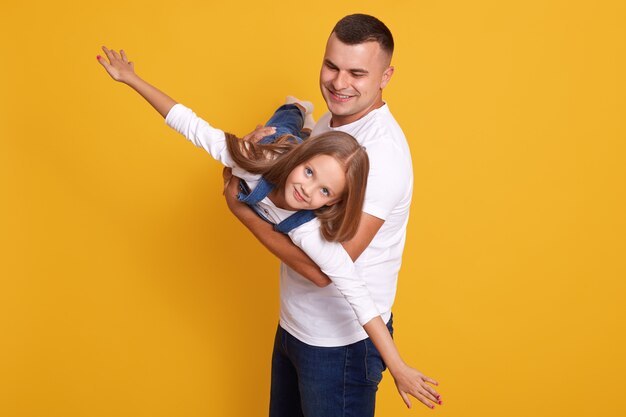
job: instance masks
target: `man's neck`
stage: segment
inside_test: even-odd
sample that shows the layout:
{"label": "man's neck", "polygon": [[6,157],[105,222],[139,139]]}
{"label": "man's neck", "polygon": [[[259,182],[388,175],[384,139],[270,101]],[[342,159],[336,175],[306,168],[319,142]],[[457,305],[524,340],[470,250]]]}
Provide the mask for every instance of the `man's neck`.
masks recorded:
{"label": "man's neck", "polygon": [[359,113],[344,116],[332,114],[330,122],[330,126],[334,128],[346,125],[357,121],[361,119],[371,112],[385,105],[385,102],[381,99],[376,101],[374,104],[363,111]]}

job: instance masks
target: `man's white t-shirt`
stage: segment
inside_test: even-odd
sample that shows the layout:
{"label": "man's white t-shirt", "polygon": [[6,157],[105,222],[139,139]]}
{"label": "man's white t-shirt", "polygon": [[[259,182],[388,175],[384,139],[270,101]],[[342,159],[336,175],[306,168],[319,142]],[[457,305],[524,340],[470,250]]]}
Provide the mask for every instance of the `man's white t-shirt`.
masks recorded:
{"label": "man's white t-shirt", "polygon": [[[412,162],[406,138],[385,104],[355,122],[335,128],[330,127],[331,113],[325,114],[314,127],[312,137],[330,130],[338,130],[351,134],[366,148],[370,163],[370,170],[363,212],[384,220],[384,224],[369,245],[355,263],[358,276],[364,280],[384,321],[389,321],[397,287],[397,281],[406,235],[413,184]],[[333,284],[323,288],[318,287],[281,262],[280,297],[280,326],[306,344],[324,347],[341,346],[353,343],[368,337],[350,305]]]}

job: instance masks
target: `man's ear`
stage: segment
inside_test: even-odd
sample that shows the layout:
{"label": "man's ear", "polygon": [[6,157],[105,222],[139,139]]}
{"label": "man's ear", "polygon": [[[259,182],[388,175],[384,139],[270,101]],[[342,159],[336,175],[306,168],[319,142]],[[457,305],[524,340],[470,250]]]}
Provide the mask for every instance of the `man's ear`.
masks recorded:
{"label": "man's ear", "polygon": [[393,66],[389,66],[383,73],[382,79],[381,82],[381,87],[380,85],[381,90],[384,89],[390,80],[393,74],[395,69]]}

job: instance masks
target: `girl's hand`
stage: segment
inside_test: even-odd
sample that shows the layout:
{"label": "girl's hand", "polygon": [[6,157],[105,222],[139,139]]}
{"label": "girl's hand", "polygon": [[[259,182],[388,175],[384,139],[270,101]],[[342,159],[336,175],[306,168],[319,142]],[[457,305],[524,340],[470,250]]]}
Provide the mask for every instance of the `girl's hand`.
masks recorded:
{"label": "girl's hand", "polygon": [[418,371],[405,364],[399,370],[392,374],[398,391],[408,408],[412,408],[409,394],[416,398],[432,410],[435,406],[434,404],[442,405],[441,396],[428,384],[438,385],[438,382],[424,375]]}
{"label": "girl's hand", "polygon": [[136,75],[134,71],[134,63],[129,61],[124,51],[120,50],[119,55],[115,50],[110,50],[103,46],[102,49],[106,55],[109,61],[99,55],[97,57],[98,61],[115,81],[126,83]]}

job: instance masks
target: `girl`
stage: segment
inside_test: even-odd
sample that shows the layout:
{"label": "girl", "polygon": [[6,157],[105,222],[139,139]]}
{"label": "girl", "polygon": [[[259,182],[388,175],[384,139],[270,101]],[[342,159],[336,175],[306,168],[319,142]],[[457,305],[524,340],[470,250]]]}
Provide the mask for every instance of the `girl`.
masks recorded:
{"label": "girl", "polygon": [[[351,305],[359,322],[364,328],[389,368],[400,394],[408,405],[408,393],[425,397],[435,403],[441,404],[440,397],[426,381],[436,385],[435,381],[409,366],[402,361],[387,327],[380,316],[364,282],[356,274],[353,262],[339,241],[349,240],[356,232],[363,204],[368,168],[367,152],[350,135],[340,132],[330,132],[301,142],[297,135],[302,127],[301,120],[307,113],[299,105],[280,108],[269,123],[282,119],[289,122],[279,126],[279,133],[289,133],[276,139],[275,143],[256,143],[239,139],[211,126],[188,109],[140,78],[134,71],[134,66],[123,51],[118,52],[102,47],[109,61],[99,56],[98,60],[112,78],[133,88],[153,106],[165,119],[167,124],[186,137],[197,146],[205,148],[215,159],[234,169],[232,174],[242,179],[240,198],[253,206],[259,214],[289,236],[322,270]],[[293,124],[293,112],[299,116],[300,124]]]}

